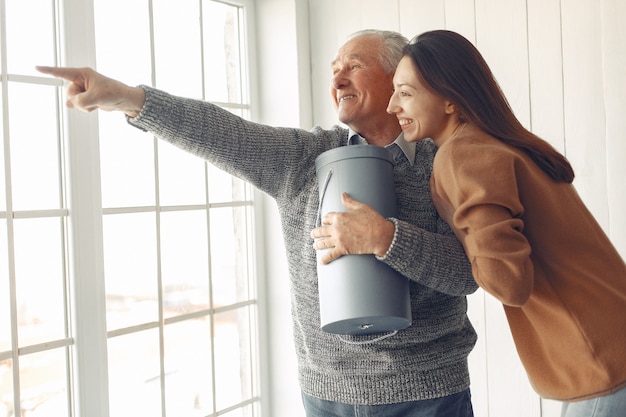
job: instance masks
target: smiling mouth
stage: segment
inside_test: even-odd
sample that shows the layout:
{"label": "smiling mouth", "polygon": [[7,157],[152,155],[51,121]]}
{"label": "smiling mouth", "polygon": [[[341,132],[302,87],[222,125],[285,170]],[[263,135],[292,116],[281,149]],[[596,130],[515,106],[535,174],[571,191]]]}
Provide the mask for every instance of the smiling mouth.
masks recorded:
{"label": "smiling mouth", "polygon": [[354,95],[348,95],[343,97],[342,96],[339,100],[339,103],[343,102],[343,101],[355,98],[357,97]]}
{"label": "smiling mouth", "polygon": [[408,119],[400,119],[399,122],[400,126],[406,126],[411,124],[415,121]]}

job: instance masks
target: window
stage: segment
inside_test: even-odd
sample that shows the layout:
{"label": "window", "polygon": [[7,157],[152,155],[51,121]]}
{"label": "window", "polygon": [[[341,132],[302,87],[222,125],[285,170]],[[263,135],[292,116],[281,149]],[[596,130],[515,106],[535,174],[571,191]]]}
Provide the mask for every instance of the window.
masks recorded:
{"label": "window", "polygon": [[63,83],[34,72],[35,64],[96,65],[101,73],[131,84],[149,84],[175,94],[211,101],[241,116],[249,118],[247,21],[252,5],[246,1],[174,0],[0,0],[2,76],[2,146],[0,157],[0,416],[59,416],[92,415],[119,417],[132,416],[260,416],[254,221],[255,202],[251,186],[127,124],[122,114],[102,112],[87,114],[65,110]]}

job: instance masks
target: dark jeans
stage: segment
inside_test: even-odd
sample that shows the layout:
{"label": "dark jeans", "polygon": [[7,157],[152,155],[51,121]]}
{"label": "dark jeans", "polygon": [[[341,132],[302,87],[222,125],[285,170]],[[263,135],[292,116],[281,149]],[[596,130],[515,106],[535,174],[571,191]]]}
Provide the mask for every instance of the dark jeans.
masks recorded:
{"label": "dark jeans", "polygon": [[322,400],[302,393],[303,401],[307,417],[473,417],[473,412],[469,388],[459,393],[436,399],[381,405],[360,405],[346,404]]}

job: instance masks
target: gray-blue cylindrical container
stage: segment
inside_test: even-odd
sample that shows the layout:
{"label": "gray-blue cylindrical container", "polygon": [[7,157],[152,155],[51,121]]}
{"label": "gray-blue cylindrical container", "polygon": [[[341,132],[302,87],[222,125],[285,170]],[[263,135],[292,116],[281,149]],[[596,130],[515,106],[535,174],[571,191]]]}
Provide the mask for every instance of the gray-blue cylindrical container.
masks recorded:
{"label": "gray-blue cylindrical container", "polygon": [[[411,311],[408,279],[372,255],[346,255],[326,265],[317,264],[320,307],[321,329],[330,333],[354,335],[396,331],[411,325]],[[352,198],[369,205],[384,217],[396,216],[396,197],[394,192],[393,157],[387,149],[370,145],[352,145],[333,149],[320,154],[315,161],[320,193],[318,223],[327,212],[347,212],[341,201],[342,192],[347,192]],[[317,251],[318,260],[327,249]]]}

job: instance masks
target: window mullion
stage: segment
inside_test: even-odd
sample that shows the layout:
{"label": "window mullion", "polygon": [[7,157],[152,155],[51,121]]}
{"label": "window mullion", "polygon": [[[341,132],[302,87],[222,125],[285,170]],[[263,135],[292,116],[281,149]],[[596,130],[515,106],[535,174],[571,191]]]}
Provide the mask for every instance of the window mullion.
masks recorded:
{"label": "window mullion", "polygon": [[[100,167],[97,114],[66,110],[64,130],[66,143],[65,152],[67,172],[67,197],[69,212],[69,249],[72,314],[72,334],[74,341],[73,384],[76,416],[109,416],[107,365],[106,308],[104,285],[102,208],[100,178]],[[93,9],[93,2],[82,0],[62,0],[61,5],[61,66],[95,66],[95,43]]]}

